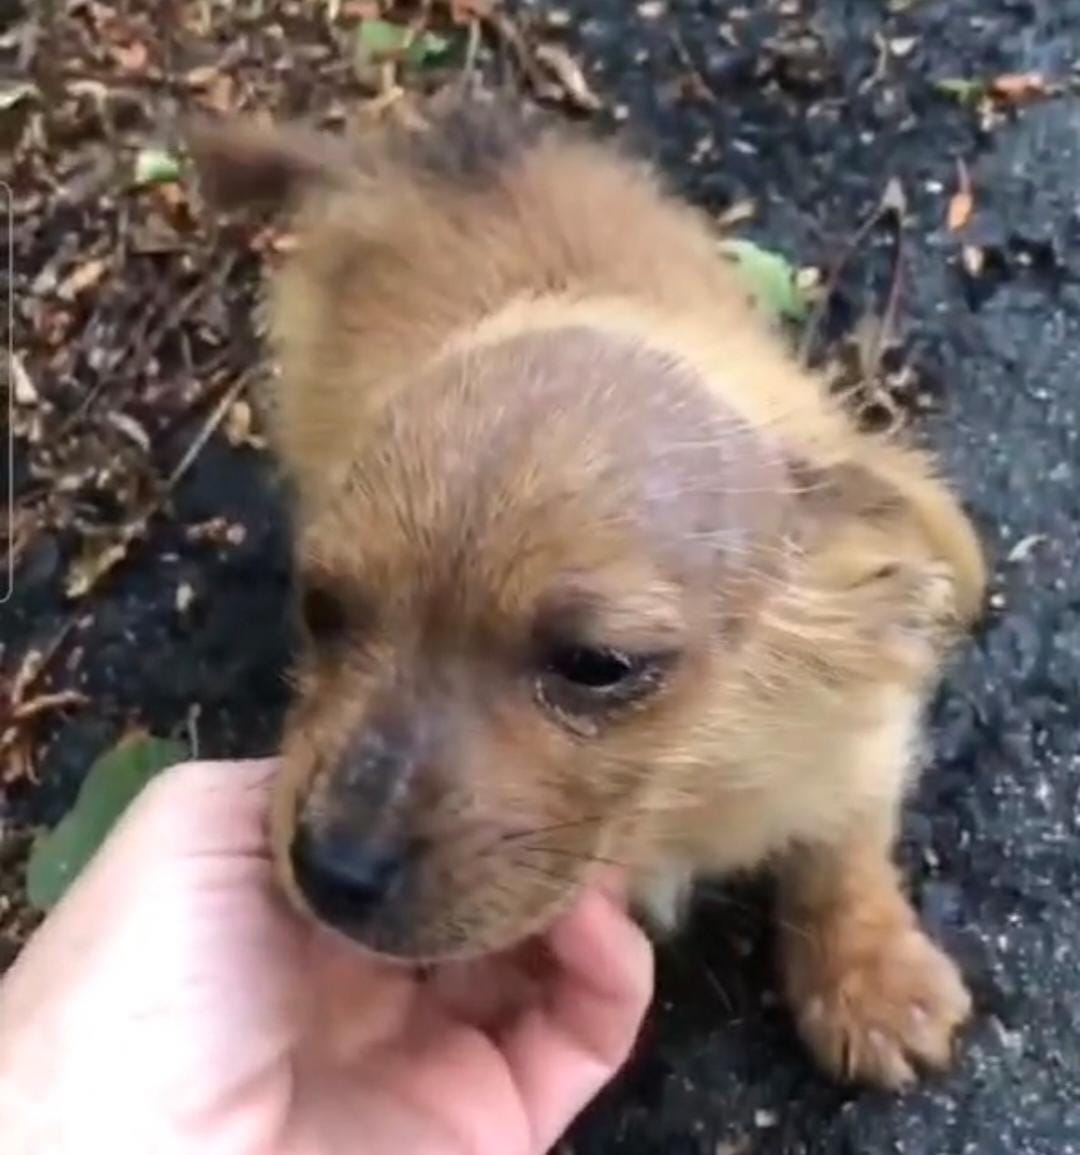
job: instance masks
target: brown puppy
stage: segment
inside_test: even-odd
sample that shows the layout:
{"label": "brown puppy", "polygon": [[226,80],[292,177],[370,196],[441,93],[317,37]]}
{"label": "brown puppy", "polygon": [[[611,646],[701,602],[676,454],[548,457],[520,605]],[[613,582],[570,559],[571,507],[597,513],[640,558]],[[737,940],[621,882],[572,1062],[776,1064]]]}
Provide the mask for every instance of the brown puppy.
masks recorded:
{"label": "brown puppy", "polygon": [[703,219],[665,195],[649,172],[600,146],[506,124],[491,112],[453,111],[430,134],[380,130],[353,145],[243,123],[201,127],[192,146],[208,191],[228,206],[258,201],[296,207],[299,251],[274,286],[272,331],[282,372],[269,406],[277,448],[298,490],[297,560],[306,633],[277,795],[274,846],[294,901],[372,950],[413,962],[465,957],[509,946],[549,922],[598,862],[626,865],[637,901],[658,929],[677,925],[692,877],[770,864],[778,871],[783,981],[804,1037],[830,1072],[896,1086],[922,1065],[942,1065],[971,1003],[955,967],[920,930],[891,860],[901,801],[913,775],[922,707],[948,647],[979,611],[985,579],[971,526],[921,453],[861,434],[756,316]]}

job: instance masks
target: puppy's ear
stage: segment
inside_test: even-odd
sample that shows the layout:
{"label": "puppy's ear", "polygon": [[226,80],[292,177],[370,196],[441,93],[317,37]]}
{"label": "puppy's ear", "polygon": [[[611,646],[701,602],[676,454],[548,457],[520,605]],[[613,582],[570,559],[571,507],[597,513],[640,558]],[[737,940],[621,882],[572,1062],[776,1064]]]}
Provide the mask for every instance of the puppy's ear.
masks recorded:
{"label": "puppy's ear", "polygon": [[983,611],[986,586],[986,557],[973,525],[946,484],[936,475],[931,460],[917,450],[881,441],[866,441],[863,453],[830,467],[795,470],[801,476],[810,553],[825,584],[833,588],[860,589],[873,598],[876,589],[887,602],[892,591],[918,590],[925,579],[938,593],[925,601],[922,608],[941,626],[964,629],[973,625]]}
{"label": "puppy's ear", "polygon": [[309,192],[347,187],[357,171],[355,162],[342,140],[295,125],[272,126],[249,118],[214,120],[204,118],[189,120],[182,133],[206,199],[221,210],[252,208],[279,210],[291,208]]}

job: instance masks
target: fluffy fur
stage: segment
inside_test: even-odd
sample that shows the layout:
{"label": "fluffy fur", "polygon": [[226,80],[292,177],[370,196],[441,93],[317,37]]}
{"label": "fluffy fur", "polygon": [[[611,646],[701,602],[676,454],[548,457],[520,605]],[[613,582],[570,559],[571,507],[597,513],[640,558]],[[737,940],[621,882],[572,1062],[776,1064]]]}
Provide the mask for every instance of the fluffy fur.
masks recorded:
{"label": "fluffy fur", "polygon": [[283,881],[300,907],[311,905],[291,866],[298,826],[337,845],[392,848],[402,877],[362,919],[329,919],[370,949],[413,962],[474,955],[509,945],[551,920],[599,862],[626,866],[637,903],[657,930],[677,925],[693,877],[769,865],[778,874],[783,980],[803,1036],[829,1071],[895,1087],[924,1065],[942,1065],[971,1003],[955,967],[919,928],[890,861],[902,798],[913,777],[923,705],[948,649],[977,615],[985,586],[981,553],[969,522],[923,453],[861,433],[755,312],[700,215],[666,194],[651,171],[607,147],[467,108],[443,115],[429,132],[380,128],[350,143],[239,122],[196,127],[191,143],[208,191],[226,207],[291,205],[300,248],[273,284],[272,334],[281,372],[268,404],[276,448],[297,489],[296,567],[310,633],[298,664],[273,831]]}

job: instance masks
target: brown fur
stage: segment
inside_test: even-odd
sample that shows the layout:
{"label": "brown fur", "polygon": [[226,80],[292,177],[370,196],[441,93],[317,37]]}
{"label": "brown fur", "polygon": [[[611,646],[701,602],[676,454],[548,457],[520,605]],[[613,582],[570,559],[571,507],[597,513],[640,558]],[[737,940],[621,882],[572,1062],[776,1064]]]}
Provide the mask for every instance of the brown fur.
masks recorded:
{"label": "brown fur", "polygon": [[[943,1063],[969,1002],[955,968],[918,928],[890,862],[899,805],[912,777],[922,707],[948,647],[978,613],[985,583],[980,549],[967,520],[923,453],[860,433],[755,313],[700,217],[665,194],[649,171],[608,149],[551,132],[519,134],[484,112],[455,113],[430,137],[381,130],[345,149],[245,125],[206,126],[194,133],[194,151],[210,184],[226,202],[244,202],[256,186],[297,205],[300,251],[274,284],[272,329],[282,375],[268,404],[278,450],[297,487],[300,584],[330,599],[342,621],[301,655],[275,810],[275,842],[285,884],[303,907],[288,856],[298,818],[372,842],[416,846],[407,899],[388,904],[354,935],[372,949],[414,961],[473,955],[513,943],[551,919],[598,861],[627,866],[636,898],[656,927],[676,924],[691,878],[772,863],[781,883],[783,975],[804,1036],[830,1071],[895,1086],[921,1065]],[[633,701],[584,705],[540,658],[548,635],[658,657]],[[380,789],[363,773],[373,735],[409,749],[410,778]]]}

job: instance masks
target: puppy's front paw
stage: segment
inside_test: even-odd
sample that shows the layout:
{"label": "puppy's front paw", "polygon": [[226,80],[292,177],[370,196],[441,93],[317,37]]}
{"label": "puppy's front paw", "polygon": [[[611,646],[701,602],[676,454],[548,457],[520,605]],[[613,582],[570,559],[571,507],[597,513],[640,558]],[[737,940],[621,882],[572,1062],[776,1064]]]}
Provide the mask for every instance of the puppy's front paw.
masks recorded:
{"label": "puppy's front paw", "polygon": [[849,911],[805,928],[787,928],[784,933],[784,970],[788,994],[804,1040],[827,1071],[844,1079],[897,1089],[914,1082],[918,1067],[942,1069],[950,1062],[954,1032],[971,1015],[971,999],[956,966],[919,928],[913,918],[899,917],[884,924]]}

